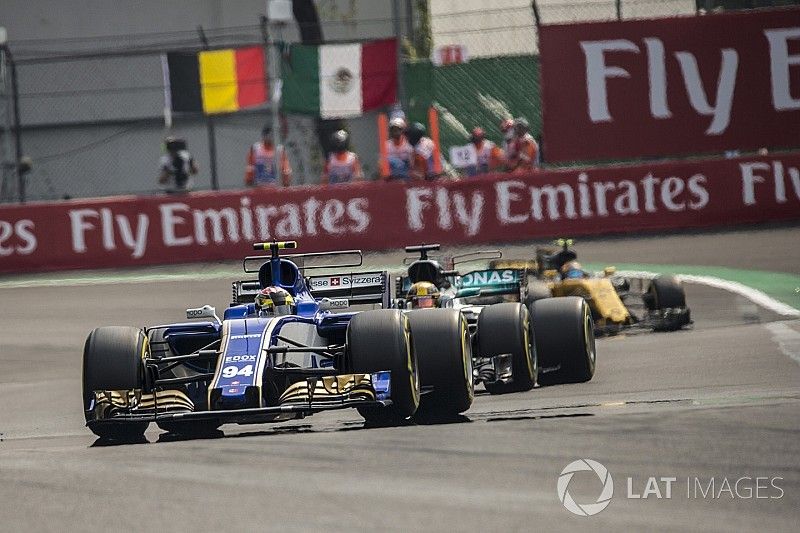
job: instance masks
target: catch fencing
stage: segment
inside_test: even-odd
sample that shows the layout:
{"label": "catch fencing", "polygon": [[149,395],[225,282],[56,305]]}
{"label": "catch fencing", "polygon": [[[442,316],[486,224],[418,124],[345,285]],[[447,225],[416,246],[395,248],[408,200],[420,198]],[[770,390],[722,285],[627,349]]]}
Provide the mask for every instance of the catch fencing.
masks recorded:
{"label": "catch fencing", "polygon": [[[398,27],[385,14],[363,21],[321,12],[328,39],[371,39],[392,37],[397,30],[408,36],[403,74],[406,111],[410,120],[426,123],[429,105],[439,108],[442,152],[446,157],[449,147],[466,144],[469,131],[478,125],[486,130],[488,138],[500,143],[499,121],[508,117],[526,117],[534,135],[540,138],[543,130],[540,89],[537,20],[544,24],[693,15],[698,12],[795,3],[783,1],[631,0],[537,0],[535,11],[528,0],[499,0],[488,5],[482,0],[430,1],[430,39],[420,47],[419,11],[403,14]],[[188,30],[166,42],[139,43],[121,38],[98,54],[91,41],[68,43],[71,52],[46,48],[20,49],[9,43],[15,53],[19,87],[22,152],[33,160],[33,168],[24,179],[27,200],[48,200],[128,194],[157,194],[156,173],[164,135],[164,88],[161,65],[162,54],[170,50],[195,51],[202,49],[196,30]],[[216,160],[212,162],[208,119],[197,115],[175,115],[171,133],[185,138],[201,169],[194,182],[197,189],[231,189],[242,188],[247,148],[258,139],[261,126],[270,119],[269,109],[265,107],[213,117]],[[313,117],[289,116],[286,122],[287,152],[294,168],[295,184],[317,184],[323,160]],[[2,62],[0,93],[0,157],[3,163],[0,184],[0,202],[15,202],[20,196],[15,164],[8,62]],[[346,121],[354,150],[361,155],[367,177],[378,177],[376,114]],[[254,25],[207,31],[205,37],[210,48],[230,48],[264,43],[260,26]],[[468,61],[438,64],[443,46],[463,50]],[[298,33],[295,27],[279,37],[286,42],[297,42]],[[410,2],[415,8],[426,2]]]}

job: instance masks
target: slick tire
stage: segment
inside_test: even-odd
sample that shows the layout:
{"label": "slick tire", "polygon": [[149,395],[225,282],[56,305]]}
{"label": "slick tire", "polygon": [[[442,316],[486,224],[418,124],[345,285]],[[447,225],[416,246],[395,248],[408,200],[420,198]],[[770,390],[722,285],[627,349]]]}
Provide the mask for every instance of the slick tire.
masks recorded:
{"label": "slick tire", "polygon": [[423,388],[432,387],[433,391],[422,396],[418,414],[433,417],[444,417],[456,415],[470,409],[474,396],[474,388],[472,366],[471,342],[466,320],[460,311],[453,309],[425,309],[407,312],[411,328],[413,341],[419,368],[420,381]]}
{"label": "slick tire", "polygon": [[[533,334],[540,364],[539,383],[545,385],[560,383],[577,383],[591,380],[595,371],[596,358],[594,326],[589,306],[582,297],[559,297],[535,302],[532,308]],[[557,366],[557,370],[547,371]]]}
{"label": "slick tire", "polygon": [[552,297],[552,293],[546,284],[537,280],[535,281],[529,281],[527,293],[525,300],[525,305],[529,308],[536,301]]}
{"label": "slick tire", "polygon": [[[83,375],[82,384],[85,416],[87,422],[94,421],[95,413],[89,410],[94,398],[94,391],[125,391],[143,388],[144,359],[150,349],[143,330],[131,327],[111,326],[94,329],[86,339],[83,356]],[[129,440],[142,436],[150,423],[144,422],[134,422],[90,426],[93,433],[102,438],[118,440]]]}
{"label": "slick tire", "polygon": [[512,353],[512,383],[485,384],[486,390],[492,394],[527,391],[536,385],[538,373],[538,363],[536,351],[531,337],[530,318],[528,309],[522,303],[501,303],[484,308],[478,318],[478,345],[480,357],[492,357],[508,353]]}
{"label": "slick tire", "polygon": [[418,368],[408,318],[399,310],[386,309],[362,312],[356,315],[350,321],[347,331],[347,355],[350,371],[354,373],[368,373],[389,370],[391,374],[391,405],[386,407],[372,406],[359,407],[358,411],[368,423],[381,425],[399,423],[414,415],[420,404],[420,385]]}
{"label": "slick tire", "polygon": [[644,299],[649,310],[658,310],[672,308],[682,308],[686,307],[686,301],[684,288],[678,280],[671,276],[661,276],[653,279],[646,294],[648,298]]}

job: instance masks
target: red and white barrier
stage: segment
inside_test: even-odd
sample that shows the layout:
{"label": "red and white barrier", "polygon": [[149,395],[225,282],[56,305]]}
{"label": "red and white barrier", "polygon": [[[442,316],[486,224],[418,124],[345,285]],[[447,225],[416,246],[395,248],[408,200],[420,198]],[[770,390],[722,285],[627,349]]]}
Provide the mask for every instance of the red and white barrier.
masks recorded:
{"label": "red and white barrier", "polygon": [[463,244],[610,233],[640,232],[800,219],[800,152],[782,155],[735,159],[643,164],[631,166],[537,172],[523,175],[495,175],[459,181],[396,183],[365,183],[339,186],[206,192],[170,196],[124,197],[0,206],[0,273],[146,265],[236,259],[250,253],[251,241],[297,239],[303,252],[357,247],[366,250],[389,249],[420,242]]}

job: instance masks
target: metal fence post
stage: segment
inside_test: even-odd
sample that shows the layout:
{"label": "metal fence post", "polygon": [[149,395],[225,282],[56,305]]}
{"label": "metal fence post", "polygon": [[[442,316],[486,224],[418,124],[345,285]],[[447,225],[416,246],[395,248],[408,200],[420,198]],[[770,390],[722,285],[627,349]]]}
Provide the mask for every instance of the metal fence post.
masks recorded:
{"label": "metal fence post", "polygon": [[[206,121],[208,137],[211,180],[211,185],[213,190],[219,190],[218,176],[217,171],[217,154],[215,130],[215,126],[213,116],[206,114]],[[209,46],[208,41],[202,26],[198,26],[197,28],[204,50],[208,50]]]}
{"label": "metal fence post", "polygon": [[16,173],[18,181],[18,195],[20,203],[25,203],[26,199],[26,192],[25,173],[21,169],[22,152],[20,119],[19,104],[19,95],[18,80],[16,66],[11,50],[5,43],[1,46],[9,65],[12,96],[13,122],[13,128],[15,144],[14,163],[14,172]]}
{"label": "metal fence post", "polygon": [[400,19],[401,17],[400,0],[392,0],[393,22],[393,30],[396,41],[397,85],[397,95],[401,108],[405,109],[406,101],[406,94],[404,80],[401,39],[402,41],[402,27]]}
{"label": "metal fence post", "polygon": [[280,119],[280,102],[278,98],[277,86],[282,83],[281,74],[280,55],[276,53],[276,47],[274,39],[269,27],[270,22],[266,16],[261,16],[260,20],[261,26],[262,36],[267,53],[267,74],[269,81],[269,100],[272,117],[272,130],[273,142],[275,149],[275,160],[276,172],[279,184],[282,184],[284,180],[282,162],[285,149],[282,143],[282,135]]}
{"label": "metal fence post", "polygon": [[532,0],[531,5],[531,9],[532,9],[535,22],[537,29],[541,26],[541,18],[540,13],[537,2],[536,0]]}

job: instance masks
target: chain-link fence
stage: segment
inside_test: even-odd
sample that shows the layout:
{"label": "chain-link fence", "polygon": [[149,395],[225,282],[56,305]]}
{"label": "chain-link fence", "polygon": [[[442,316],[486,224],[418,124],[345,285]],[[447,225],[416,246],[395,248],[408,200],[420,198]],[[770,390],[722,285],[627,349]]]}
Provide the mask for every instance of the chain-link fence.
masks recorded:
{"label": "chain-link fence", "polygon": [[467,143],[470,129],[478,126],[484,129],[488,138],[498,143],[502,141],[499,125],[504,118],[523,117],[529,121],[533,135],[539,138],[542,130],[539,84],[537,17],[542,24],[685,15],[694,15],[697,11],[696,0],[589,0],[566,2],[562,0],[537,0],[535,9],[529,0],[513,0],[493,3],[491,8],[479,0],[432,2],[432,30],[434,50],[449,46],[461,47],[469,61],[436,67],[429,61],[417,61],[410,65],[407,78],[414,81],[409,88],[411,117],[424,122],[426,105],[434,104],[440,112],[442,145],[445,155],[450,147]]}
{"label": "chain-link fence", "polygon": [[532,135],[541,139],[542,124],[539,75],[537,17],[540,24],[559,24],[581,22],[698,15],[706,12],[799,4],[798,0],[579,0],[515,0],[497,1],[488,5],[482,0],[442,0],[431,3],[432,36],[434,53],[444,47],[458,47],[464,62],[436,66],[429,60],[412,61],[407,68],[410,117],[414,121],[426,122],[428,105],[435,105],[440,114],[442,152],[446,155],[450,147],[467,144],[471,128],[481,126],[489,138],[498,144],[502,141],[499,125],[501,120],[513,117],[524,117],[530,122]]}
{"label": "chain-link fence", "polygon": [[[273,122],[269,104],[207,118],[200,113],[173,113],[171,130],[165,126],[165,84],[161,57],[170,52],[194,53],[204,49],[227,49],[264,44],[265,38],[258,14],[264,10],[264,0],[238,2],[235,14],[220,11],[217,2],[196,1],[197,19],[212,22],[251,20],[252,24],[207,28],[177,25],[174,20],[186,20],[185,3],[159,5],[159,13],[165,20],[142,26],[142,17],[131,17],[131,35],[99,34],[91,24],[75,30],[77,36],[27,39],[7,42],[14,54],[19,90],[21,151],[34,162],[24,181],[27,201],[125,194],[160,193],[157,181],[159,157],[164,153],[163,140],[168,133],[185,139],[201,170],[194,180],[196,189],[212,189],[212,167],[219,189],[243,188],[248,147],[259,140],[262,127]],[[316,0],[314,4],[319,21],[267,26],[277,42],[297,43],[312,29],[327,42],[380,39],[407,32],[408,12],[393,13],[393,0]],[[315,117],[289,115],[283,124],[284,142],[293,170],[295,184],[318,183],[322,162]],[[12,98],[7,70],[10,61],[2,60],[0,66],[0,158],[4,166],[0,182],[0,202],[16,201],[20,197],[14,153],[16,134],[10,112]],[[378,151],[375,114],[348,121],[353,147],[365,156],[365,172],[376,175]],[[47,23],[47,17],[35,17],[32,10],[13,5],[0,8],[0,21],[9,24],[9,36],[24,33],[11,19],[30,18],[29,23]],[[92,20],[124,23],[125,17],[108,12],[142,9],[129,5],[109,7],[103,4],[92,13]],[[212,158],[212,134],[216,153]]]}
{"label": "chain-link fence", "polygon": [[[729,0],[537,0],[535,11],[528,0],[497,0],[488,5],[482,0],[439,0],[429,2],[429,17],[424,10],[425,0],[409,0],[402,11],[391,12],[391,1],[358,3],[369,7],[358,11],[355,2],[322,3],[320,11],[327,41],[405,36],[406,62],[402,72],[405,83],[406,110],[411,120],[427,123],[427,110],[432,104],[439,110],[442,152],[447,157],[449,147],[466,144],[470,129],[480,125],[492,141],[501,142],[499,123],[503,118],[527,117],[535,137],[542,131],[536,20],[544,24],[686,15],[705,11],[781,5],[799,2]],[[29,43],[17,54],[22,150],[35,164],[26,180],[28,200],[156,192],[157,165],[165,133],[162,55],[169,50],[200,51],[197,31],[171,32],[169,41],[161,34],[149,34],[147,43],[135,40],[104,41],[104,50],[97,51],[97,39],[69,41],[69,53],[51,48],[53,43]],[[247,148],[258,139],[261,126],[271,119],[267,105],[233,114],[219,115],[211,119],[216,150],[215,170],[219,189],[242,187]],[[290,116],[287,121],[287,148],[297,184],[318,182],[322,159],[314,117]],[[201,115],[175,115],[171,133],[185,138],[200,167],[196,189],[212,188],[209,120]],[[14,157],[7,64],[4,60],[0,72],[0,156],[4,163],[0,202],[18,199]],[[377,147],[376,114],[347,121],[352,147],[361,155],[367,176],[377,176]],[[207,31],[205,36],[211,48],[231,48],[264,43],[260,26],[254,25]],[[428,57],[447,45],[464,51],[468,61],[436,66]],[[298,42],[301,31],[293,25],[277,37],[284,42]]]}

